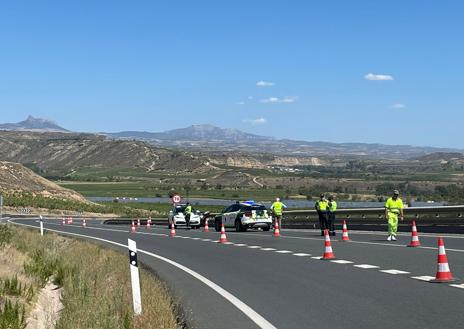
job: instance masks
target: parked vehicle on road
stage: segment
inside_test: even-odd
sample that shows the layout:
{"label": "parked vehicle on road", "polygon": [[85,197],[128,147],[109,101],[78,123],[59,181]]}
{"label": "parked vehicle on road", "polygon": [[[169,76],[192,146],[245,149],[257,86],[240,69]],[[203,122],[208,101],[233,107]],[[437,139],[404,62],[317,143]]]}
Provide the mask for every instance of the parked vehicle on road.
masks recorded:
{"label": "parked vehicle on road", "polygon": [[237,202],[224,209],[223,212],[215,217],[215,230],[219,232],[221,228],[221,223],[224,223],[225,228],[234,228],[238,232],[243,232],[251,228],[260,228],[268,232],[272,226],[272,219],[264,205],[250,201],[246,201],[244,202]]}
{"label": "parked vehicle on road", "polygon": [[[187,227],[185,215],[185,209],[187,205],[185,204],[178,204],[173,206],[169,213],[168,218],[169,225],[174,224],[175,228],[185,226],[183,227]],[[202,215],[198,210],[193,210],[190,216],[189,228],[200,228],[201,219]]]}

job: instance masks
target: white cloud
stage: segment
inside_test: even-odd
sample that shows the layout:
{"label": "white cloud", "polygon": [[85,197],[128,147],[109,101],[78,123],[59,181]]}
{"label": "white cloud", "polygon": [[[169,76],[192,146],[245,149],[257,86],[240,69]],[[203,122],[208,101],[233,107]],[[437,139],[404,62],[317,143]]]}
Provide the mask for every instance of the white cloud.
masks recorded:
{"label": "white cloud", "polygon": [[392,104],[391,107],[392,108],[397,109],[401,109],[406,108],[406,105],[401,103],[394,103],[396,104]]}
{"label": "white cloud", "polygon": [[369,73],[364,76],[364,79],[372,81],[387,81],[394,80],[393,76],[389,75],[377,74]]}
{"label": "white cloud", "polygon": [[248,99],[251,100],[253,99],[253,96],[248,96]]}
{"label": "white cloud", "polygon": [[271,87],[275,85],[275,83],[274,82],[270,82],[261,80],[256,83],[257,88],[258,87]]}
{"label": "white cloud", "polygon": [[260,118],[252,119],[244,119],[243,122],[246,123],[253,125],[257,125],[266,124],[267,122],[267,120],[265,118],[261,117]]}
{"label": "white cloud", "polygon": [[243,105],[246,103],[244,101],[240,101],[235,104],[239,105]]}
{"label": "white cloud", "polygon": [[297,99],[297,97],[291,96],[287,96],[283,98],[274,97],[270,97],[265,99],[263,99],[259,102],[264,103],[292,103],[296,101]]}

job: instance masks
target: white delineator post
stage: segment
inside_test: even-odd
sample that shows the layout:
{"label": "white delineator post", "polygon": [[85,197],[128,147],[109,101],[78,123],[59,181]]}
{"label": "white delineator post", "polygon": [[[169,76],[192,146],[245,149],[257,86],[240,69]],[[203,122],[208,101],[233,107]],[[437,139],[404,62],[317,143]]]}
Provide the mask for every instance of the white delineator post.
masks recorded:
{"label": "white delineator post", "polygon": [[132,293],[133,299],[133,307],[135,315],[141,314],[142,310],[139,273],[137,257],[137,252],[136,243],[134,240],[128,239],[129,257],[131,276]]}
{"label": "white delineator post", "polygon": [[44,234],[43,219],[42,215],[39,216],[40,220],[40,233],[42,237]]}

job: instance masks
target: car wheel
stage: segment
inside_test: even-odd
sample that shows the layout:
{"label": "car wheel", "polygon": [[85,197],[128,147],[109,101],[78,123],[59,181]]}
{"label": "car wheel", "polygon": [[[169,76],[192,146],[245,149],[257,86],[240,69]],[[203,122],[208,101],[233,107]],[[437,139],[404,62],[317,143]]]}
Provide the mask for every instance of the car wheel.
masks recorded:
{"label": "car wheel", "polygon": [[221,220],[219,219],[215,219],[215,223],[214,224],[215,230],[216,232],[220,232],[221,230]]}
{"label": "car wheel", "polygon": [[269,225],[265,227],[264,226],[263,231],[269,231],[270,229],[270,225]]}

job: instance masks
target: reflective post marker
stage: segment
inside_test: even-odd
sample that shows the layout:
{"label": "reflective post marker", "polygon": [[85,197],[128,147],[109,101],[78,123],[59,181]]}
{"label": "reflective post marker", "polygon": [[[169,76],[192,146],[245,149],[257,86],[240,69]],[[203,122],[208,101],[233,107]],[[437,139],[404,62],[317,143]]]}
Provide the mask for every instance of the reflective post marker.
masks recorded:
{"label": "reflective post marker", "polygon": [[141,314],[142,310],[141,297],[140,286],[139,271],[138,266],[137,255],[136,242],[128,238],[129,257],[131,276],[132,293],[133,299],[133,306],[135,315]]}
{"label": "reflective post marker", "polygon": [[43,219],[42,215],[38,216],[40,217],[40,233],[42,237],[44,234]]}

